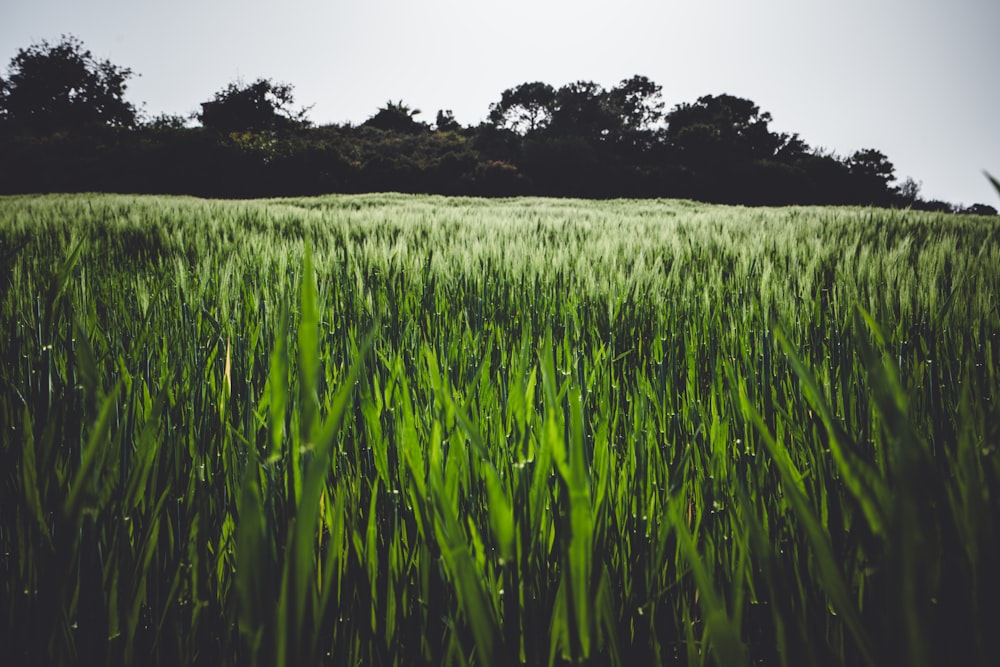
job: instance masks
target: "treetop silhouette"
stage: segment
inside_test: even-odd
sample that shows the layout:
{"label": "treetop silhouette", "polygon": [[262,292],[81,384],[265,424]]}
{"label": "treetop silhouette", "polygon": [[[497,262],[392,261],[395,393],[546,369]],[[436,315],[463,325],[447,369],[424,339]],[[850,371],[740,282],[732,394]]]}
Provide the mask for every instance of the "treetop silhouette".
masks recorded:
{"label": "treetop silhouette", "polygon": [[260,78],[250,83],[234,82],[215,94],[212,100],[202,104],[202,111],[196,117],[205,128],[225,133],[247,131],[275,131],[306,127],[309,123],[306,119],[308,108],[294,110],[293,86],[274,82],[269,79]]}
{"label": "treetop silhouette", "polygon": [[[504,91],[490,107],[487,122],[464,128],[449,110],[438,111],[434,125],[418,120],[419,110],[392,99],[361,124],[312,126],[307,117],[308,108],[296,108],[292,85],[265,78],[228,84],[190,116],[202,125],[191,128],[183,117],[162,115],[139,124],[137,109],[124,98],[133,71],[94,57],[76,37],[65,36],[57,43],[40,42],[16,53],[0,86],[0,191],[93,190],[188,193],[212,196],[258,196],[389,190],[451,194],[611,197],[680,197],[740,204],[876,204],[956,210],[950,203],[921,201],[917,184],[910,178],[897,185],[893,163],[880,151],[867,147],[846,158],[810,148],[798,135],[771,131],[771,115],[751,100],[727,94],[707,95],[665,110],[661,86],[639,74],[608,88],[584,79],[556,87],[540,81],[525,82]],[[973,206],[965,211],[990,211],[993,207]],[[114,141],[107,141],[107,129],[115,129]]]}
{"label": "treetop silhouette", "polygon": [[0,118],[31,134],[50,134],[56,132],[107,127],[130,128],[136,125],[137,113],[134,105],[124,99],[127,82],[133,75],[132,69],[119,67],[106,60],[97,60],[76,37],[64,35],[56,45],[43,41],[18,51],[8,65],[7,77],[0,79]]}

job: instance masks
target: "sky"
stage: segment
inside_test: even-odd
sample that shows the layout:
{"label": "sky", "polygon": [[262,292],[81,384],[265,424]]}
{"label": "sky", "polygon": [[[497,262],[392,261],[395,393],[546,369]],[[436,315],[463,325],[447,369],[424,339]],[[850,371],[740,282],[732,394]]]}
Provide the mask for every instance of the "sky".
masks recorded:
{"label": "sky", "polygon": [[98,58],[135,71],[126,96],[147,114],[189,114],[231,82],[265,78],[293,85],[297,105],[312,106],[307,117],[315,124],[363,122],[391,99],[423,111],[418,119],[433,123],[438,109],[450,109],[461,124],[479,124],[505,89],[538,80],[557,87],[582,79],[609,88],[638,73],[661,85],[667,109],[708,94],[729,94],[750,99],[773,116],[772,130],[799,134],[808,145],[845,157],[862,148],[876,148],[888,156],[900,181],[910,176],[921,185],[921,197],[960,204],[985,203],[1000,208],[1000,199],[983,174],[986,169],[1000,179],[1000,3],[995,0],[531,0],[172,0],[0,0],[0,69],[22,48],[72,33]]}

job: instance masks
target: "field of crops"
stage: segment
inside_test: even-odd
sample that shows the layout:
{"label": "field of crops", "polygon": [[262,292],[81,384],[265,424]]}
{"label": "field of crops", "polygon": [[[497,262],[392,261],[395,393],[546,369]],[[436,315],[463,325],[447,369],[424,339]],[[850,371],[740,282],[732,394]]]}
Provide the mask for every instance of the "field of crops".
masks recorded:
{"label": "field of crops", "polygon": [[85,195],[0,198],[0,655],[4,664],[281,665],[895,665],[994,664],[1000,644],[1000,218],[838,208],[744,209],[671,201],[486,200],[377,195],[244,202]]}

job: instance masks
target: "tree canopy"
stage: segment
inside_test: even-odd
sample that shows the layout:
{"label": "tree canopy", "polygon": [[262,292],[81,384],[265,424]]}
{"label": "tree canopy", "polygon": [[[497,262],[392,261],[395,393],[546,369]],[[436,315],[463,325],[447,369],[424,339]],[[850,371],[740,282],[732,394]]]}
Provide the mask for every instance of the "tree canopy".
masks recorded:
{"label": "tree canopy", "polygon": [[724,94],[719,96],[708,95],[701,97],[694,104],[678,104],[667,116],[667,138],[685,161],[701,162],[738,159],[745,160],[773,158],[783,142],[782,138],[769,130],[771,115],[760,110],[752,101],[730,95]]}
{"label": "tree canopy", "polygon": [[548,126],[553,117],[556,101],[556,91],[551,85],[540,82],[531,82],[503,91],[500,101],[491,105],[489,119],[495,126],[510,129],[522,135],[533,133]]}
{"label": "tree canopy", "polygon": [[29,133],[40,134],[103,127],[131,128],[136,125],[137,111],[134,105],[124,99],[128,81],[134,75],[131,69],[117,66],[106,60],[98,60],[74,36],[63,36],[56,45],[43,41],[18,51],[9,63],[6,77],[0,80],[0,117]]}
{"label": "tree canopy", "polygon": [[[377,112],[364,123],[365,126],[387,131],[408,134],[419,134],[429,129],[426,124],[415,119],[422,112],[418,109],[412,109],[401,100],[397,102],[388,101],[384,107],[379,108]],[[446,118],[442,119],[447,122]]]}
{"label": "tree canopy", "polygon": [[[666,107],[661,86],[638,73],[609,88],[583,79],[557,87],[538,80],[507,88],[489,108],[486,122],[464,128],[449,110],[438,111],[433,125],[417,119],[421,112],[401,101],[388,101],[361,124],[312,126],[305,108],[296,107],[292,85],[265,78],[229,83],[188,117],[163,115],[140,122],[135,106],[124,97],[133,71],[94,57],[76,37],[64,36],[57,44],[42,42],[18,51],[0,82],[0,193],[50,190],[105,190],[182,193],[215,196],[259,196],[390,190],[450,194],[609,197],[678,197],[739,204],[852,204],[960,210],[951,203],[920,200],[918,183],[910,177],[897,184],[894,164],[876,148],[864,148],[844,157],[811,148],[797,135],[772,131],[772,116],[751,100],[724,93]],[[961,211],[987,213],[994,208],[976,204]]]}
{"label": "tree canopy", "polygon": [[637,135],[650,132],[656,129],[663,117],[661,87],[643,76],[635,75],[608,91],[593,81],[577,81],[557,88],[541,82],[528,82],[503,91],[500,100],[490,106],[489,122],[498,128],[511,130],[522,136],[538,135],[587,138],[594,140],[619,140],[623,138],[635,139]]}
{"label": "tree canopy", "polygon": [[246,131],[276,131],[308,126],[306,118],[307,109],[294,110],[293,86],[274,82],[269,79],[260,78],[250,83],[234,82],[215,94],[212,100],[202,104],[202,111],[197,117],[204,127],[224,133]]}

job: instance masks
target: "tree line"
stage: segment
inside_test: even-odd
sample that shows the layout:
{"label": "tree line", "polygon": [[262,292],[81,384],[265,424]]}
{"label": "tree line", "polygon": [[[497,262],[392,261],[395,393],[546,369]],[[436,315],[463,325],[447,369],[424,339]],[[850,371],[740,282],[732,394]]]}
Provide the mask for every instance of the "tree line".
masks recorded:
{"label": "tree line", "polygon": [[[594,197],[681,197],[713,202],[758,205],[799,204],[855,204],[957,211],[952,203],[922,200],[915,180],[898,181],[893,164],[879,149],[863,148],[846,157],[810,147],[799,136],[771,130],[772,116],[750,100],[726,94],[710,95],[666,109],[660,85],[636,74],[609,89],[585,80],[557,87],[541,82],[527,82],[503,91],[483,123],[463,127],[449,110],[439,110],[433,123],[420,120],[421,112],[400,101],[389,101],[361,124],[313,125],[307,109],[296,106],[293,86],[268,79],[234,82],[216,92],[192,116],[147,116],[125,97],[132,70],[94,57],[76,37],[64,36],[56,45],[45,41],[17,51],[0,83],[0,191],[7,193],[50,191],[105,191],[245,197],[388,191],[495,196],[534,195]],[[977,204],[964,211],[995,214],[993,207]]]}

